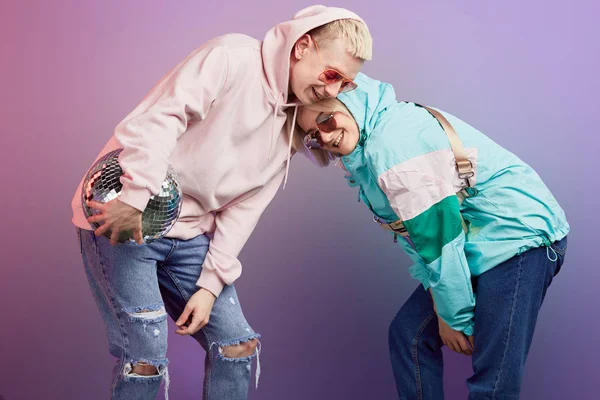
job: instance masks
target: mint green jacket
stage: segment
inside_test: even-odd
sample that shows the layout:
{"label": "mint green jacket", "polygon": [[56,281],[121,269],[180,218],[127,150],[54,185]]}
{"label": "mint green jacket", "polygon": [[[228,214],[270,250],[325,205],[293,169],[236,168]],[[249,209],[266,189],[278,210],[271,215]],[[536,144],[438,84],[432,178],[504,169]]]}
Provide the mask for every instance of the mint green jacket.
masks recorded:
{"label": "mint green jacket", "polygon": [[441,111],[457,132],[474,167],[474,194],[460,202],[456,193],[462,189],[462,181],[458,176],[454,163],[454,156],[447,137],[437,120],[423,108],[413,103],[397,102],[393,87],[360,74],[356,79],[359,87],[354,91],[337,96],[346,105],[358,123],[361,135],[356,150],[341,158],[349,185],[359,188],[359,197],[375,216],[387,224],[402,219],[409,237],[400,237],[398,241],[414,262],[409,273],[427,289],[431,288],[438,313],[452,328],[471,336],[474,325],[473,317],[476,301],[471,284],[471,277],[479,275],[522,252],[541,246],[547,246],[567,235],[570,228],[563,211],[540,177],[530,166],[471,126],[451,115]]}

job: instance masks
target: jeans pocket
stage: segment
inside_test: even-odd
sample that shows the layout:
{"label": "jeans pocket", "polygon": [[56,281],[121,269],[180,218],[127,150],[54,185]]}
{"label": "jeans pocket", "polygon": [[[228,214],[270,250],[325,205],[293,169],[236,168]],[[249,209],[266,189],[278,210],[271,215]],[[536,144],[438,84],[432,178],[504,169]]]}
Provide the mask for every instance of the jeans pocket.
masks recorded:
{"label": "jeans pocket", "polygon": [[558,241],[551,244],[550,247],[559,255],[564,257],[565,254],[567,249],[567,244],[565,240],[564,239],[559,241]]}
{"label": "jeans pocket", "polygon": [[555,242],[550,245],[551,250],[556,253],[556,268],[554,274],[555,277],[559,273],[564,262],[566,252],[568,245],[567,241],[567,237]]}

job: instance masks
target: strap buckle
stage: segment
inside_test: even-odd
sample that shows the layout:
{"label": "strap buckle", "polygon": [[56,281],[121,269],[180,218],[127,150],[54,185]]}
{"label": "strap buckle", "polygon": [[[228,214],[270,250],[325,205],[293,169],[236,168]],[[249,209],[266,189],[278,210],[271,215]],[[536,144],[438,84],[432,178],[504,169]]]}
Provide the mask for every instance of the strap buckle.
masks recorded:
{"label": "strap buckle", "polygon": [[460,160],[455,163],[458,173],[458,177],[464,181],[464,186],[471,187],[472,184],[470,179],[474,176],[473,165],[470,160]]}
{"label": "strap buckle", "polygon": [[389,224],[384,222],[375,215],[373,215],[373,221],[379,224],[381,228],[382,228],[387,231],[391,231],[402,236],[407,235],[408,231],[404,225],[402,220],[400,220],[390,223]]}

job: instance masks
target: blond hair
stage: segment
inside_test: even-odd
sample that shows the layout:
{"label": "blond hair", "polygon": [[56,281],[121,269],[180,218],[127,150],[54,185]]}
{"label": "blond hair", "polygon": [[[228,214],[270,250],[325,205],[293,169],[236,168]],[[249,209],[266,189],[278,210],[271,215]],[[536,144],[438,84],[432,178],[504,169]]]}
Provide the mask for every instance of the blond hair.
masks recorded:
{"label": "blond hair", "polygon": [[[316,165],[322,167],[327,166],[339,157],[328,151],[320,149],[308,149],[304,144],[303,140],[307,133],[295,122],[293,140],[292,146],[295,151],[303,154]],[[303,107],[314,111],[327,113],[338,112],[343,113],[355,120],[348,108],[341,101],[336,98],[328,98],[313,104],[299,107],[298,111],[299,113]],[[291,124],[292,119],[293,109],[288,109],[288,123]]]}
{"label": "blond hair", "polygon": [[319,43],[324,45],[328,42],[338,38],[344,39],[347,45],[347,51],[354,57],[362,60],[367,61],[372,59],[372,38],[366,23],[352,19],[339,19],[315,28],[307,33],[315,38]]}

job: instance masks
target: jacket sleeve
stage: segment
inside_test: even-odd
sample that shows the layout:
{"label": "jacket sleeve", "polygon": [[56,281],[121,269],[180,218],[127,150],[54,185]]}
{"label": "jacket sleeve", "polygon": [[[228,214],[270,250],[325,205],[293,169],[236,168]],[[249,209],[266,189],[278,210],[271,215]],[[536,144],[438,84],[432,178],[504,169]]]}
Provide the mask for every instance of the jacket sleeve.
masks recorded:
{"label": "jacket sleeve", "polygon": [[452,328],[468,335],[473,335],[475,299],[471,284],[471,275],[464,251],[465,237],[462,226],[459,201],[451,185],[438,177],[415,171],[393,167],[380,175],[378,180],[394,211],[404,223],[414,247],[413,257],[420,257],[412,272],[424,285],[426,289],[431,288],[439,316]]}
{"label": "jacket sleeve", "polygon": [[407,254],[414,264],[409,268],[409,272],[412,278],[420,282],[425,290],[428,290],[430,287],[429,278],[430,280],[430,272],[420,256],[414,248],[410,239],[403,237],[398,237],[398,242],[402,249]]}

